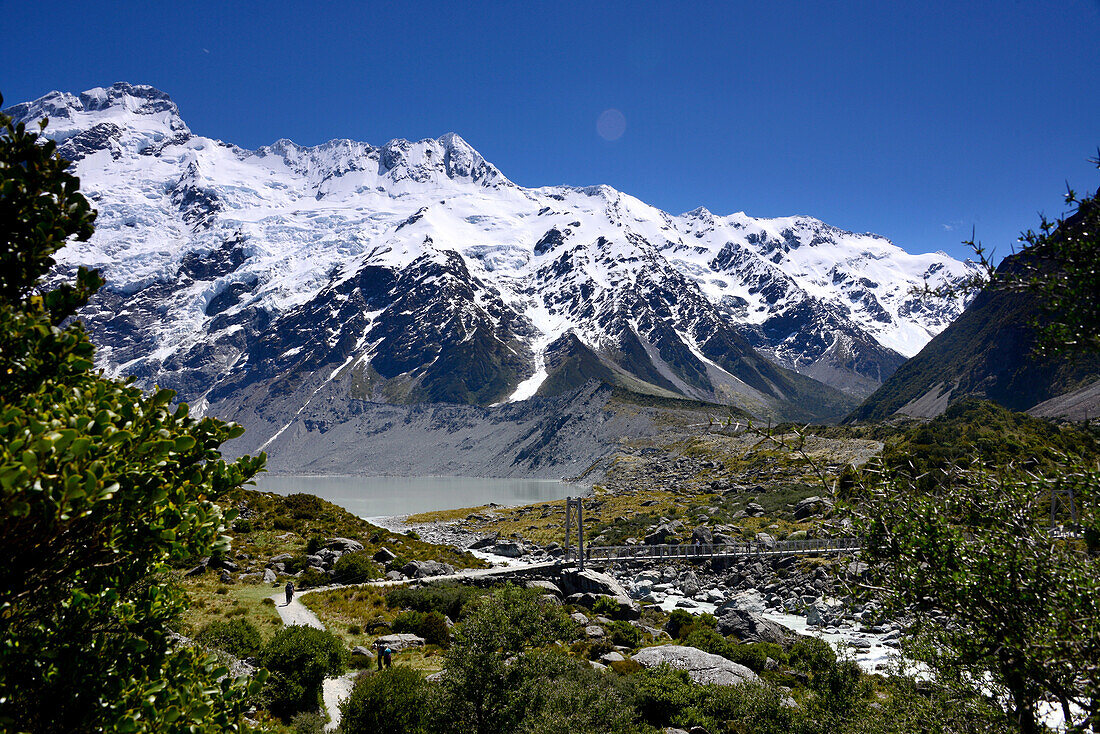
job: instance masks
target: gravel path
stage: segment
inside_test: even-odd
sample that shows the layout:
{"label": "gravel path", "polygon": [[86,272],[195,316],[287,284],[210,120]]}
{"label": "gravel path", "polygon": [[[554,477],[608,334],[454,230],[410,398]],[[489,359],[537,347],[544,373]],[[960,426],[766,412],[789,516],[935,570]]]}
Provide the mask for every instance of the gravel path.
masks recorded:
{"label": "gravel path", "polygon": [[[326,678],[323,682],[322,695],[324,706],[329,717],[329,722],[325,728],[326,732],[334,730],[339,726],[341,714],[338,706],[349,696],[353,685],[353,680],[358,671],[353,671],[337,678]],[[323,589],[312,589],[296,593],[289,605],[285,603],[285,593],[281,590],[272,596],[277,611],[284,625],[302,625],[324,630],[324,626],[314,613],[305,606],[300,600],[301,595]]]}

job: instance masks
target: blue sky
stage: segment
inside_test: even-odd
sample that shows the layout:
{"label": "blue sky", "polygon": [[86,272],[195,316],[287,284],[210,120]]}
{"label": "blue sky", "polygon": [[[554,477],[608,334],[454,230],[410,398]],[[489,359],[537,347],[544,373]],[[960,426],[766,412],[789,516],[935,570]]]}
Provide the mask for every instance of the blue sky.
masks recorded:
{"label": "blue sky", "polygon": [[1037,212],[1059,214],[1066,180],[1080,190],[1096,190],[1100,176],[1088,162],[1100,142],[1100,0],[1000,2],[537,3],[360,3],[196,2],[5,3],[0,34],[0,89],[8,105],[57,90],[77,91],[122,80],[155,85],[173,96],[193,131],[251,148],[285,137],[307,145],[342,136],[377,143],[458,132],[519,185],[607,183],[675,214],[702,205],[720,214],[743,210],[757,216],[808,214],[845,229],[880,232],[910,251],[944,250],[960,257],[972,227],[985,243],[1006,254],[1020,230],[1037,224]]}

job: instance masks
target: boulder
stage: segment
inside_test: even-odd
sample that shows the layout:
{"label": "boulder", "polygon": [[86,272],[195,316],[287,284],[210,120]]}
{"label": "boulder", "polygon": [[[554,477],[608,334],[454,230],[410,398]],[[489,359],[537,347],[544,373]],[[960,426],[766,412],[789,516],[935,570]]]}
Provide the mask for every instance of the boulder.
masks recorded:
{"label": "boulder", "polygon": [[706,545],[713,544],[714,536],[710,528],[703,526],[699,526],[692,531],[692,542],[698,541],[700,543]]}
{"label": "boulder", "polygon": [[573,612],[570,616],[577,624],[587,626],[589,621],[587,617],[583,613],[577,612]]}
{"label": "boulder", "polygon": [[561,585],[564,592],[571,594],[587,592],[604,595],[622,597],[628,597],[627,593],[621,584],[610,575],[589,569],[582,571],[574,570],[562,572]]}
{"label": "boulder", "polygon": [[283,553],[272,557],[269,562],[273,563],[284,562],[290,560],[294,557],[291,553]]}
{"label": "boulder", "polygon": [[593,639],[601,639],[606,635],[604,628],[598,625],[587,625],[584,630],[586,637]]}
{"label": "boulder", "polygon": [[633,655],[632,660],[647,668],[653,668],[665,663],[674,668],[685,670],[694,682],[701,684],[736,685],[758,682],[759,678],[751,669],[717,655],[705,652],[696,648],[678,645],[664,645],[644,649]]}
{"label": "boulder", "polygon": [[744,511],[748,516],[757,517],[764,515],[765,511],[762,506],[755,502],[750,502],[745,507]]}
{"label": "boulder", "polygon": [[469,547],[471,549],[485,549],[497,543],[499,536],[496,532],[482,537],[474,541]]}
{"label": "boulder", "polygon": [[372,661],[376,658],[373,652],[364,646],[356,646],[352,648],[351,653],[354,656],[360,656]]}
{"label": "boulder", "polygon": [[663,524],[658,526],[653,532],[644,536],[644,543],[648,545],[659,545],[666,544],[669,539],[675,535],[675,531],[667,524]]}
{"label": "boulder", "polygon": [[733,607],[726,607],[720,612],[716,612],[717,623],[716,627],[718,632],[724,636],[731,635],[743,643],[762,642],[774,643],[784,646],[795,641],[799,637],[796,632],[780,624],[764,618],[754,613]]}
{"label": "boulder", "polygon": [[275,583],[277,578],[276,573],[271,569],[269,568],[264,571],[262,579],[264,583]]}
{"label": "boulder", "polygon": [[545,594],[552,595],[560,599],[564,598],[562,591],[557,585],[552,582],[544,580],[533,580],[526,583],[527,588],[538,589],[542,590]]}
{"label": "boulder", "polygon": [[812,496],[799,501],[795,506],[793,511],[794,517],[798,520],[803,520],[815,516],[823,514],[832,509],[833,503],[829,499],[819,496]]}
{"label": "boulder", "polygon": [[776,544],[776,539],[768,533],[762,532],[758,532],[755,537],[756,542],[762,545],[766,549],[770,550],[775,548]]}
{"label": "boulder", "polygon": [[518,543],[510,541],[502,541],[495,544],[487,549],[488,552],[501,556],[509,558],[518,558],[524,554],[523,547]]}
{"label": "boulder", "polygon": [[395,559],[397,555],[386,547],[381,547],[372,557],[374,561],[385,564]]}
{"label": "boulder", "polygon": [[345,553],[362,551],[364,547],[361,543],[355,540],[341,537],[335,537],[325,542],[324,547],[330,549],[335,549]]}
{"label": "boulder", "polygon": [[414,647],[422,647],[425,643],[425,639],[412,633],[395,633],[377,638],[375,645],[382,647],[389,647],[394,653]]}
{"label": "boulder", "polygon": [[400,570],[409,578],[425,578],[434,576],[449,575],[454,573],[454,568],[449,564],[441,563],[437,561],[411,561]]}
{"label": "boulder", "polygon": [[610,664],[614,662],[620,662],[625,661],[626,658],[620,653],[616,651],[611,651],[600,656],[601,661],[606,664]]}

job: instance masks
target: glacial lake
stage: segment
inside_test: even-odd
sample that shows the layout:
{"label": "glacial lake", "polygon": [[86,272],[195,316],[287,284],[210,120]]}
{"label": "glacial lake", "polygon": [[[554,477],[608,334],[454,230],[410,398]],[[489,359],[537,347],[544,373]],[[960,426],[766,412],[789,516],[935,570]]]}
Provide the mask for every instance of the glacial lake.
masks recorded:
{"label": "glacial lake", "polygon": [[562,499],[568,496],[586,495],[588,491],[586,487],[554,480],[451,477],[392,477],[277,475],[263,473],[257,477],[257,489],[284,495],[301,492],[315,495],[334,503],[362,518],[412,514],[421,512],[479,506],[491,503],[512,506]]}

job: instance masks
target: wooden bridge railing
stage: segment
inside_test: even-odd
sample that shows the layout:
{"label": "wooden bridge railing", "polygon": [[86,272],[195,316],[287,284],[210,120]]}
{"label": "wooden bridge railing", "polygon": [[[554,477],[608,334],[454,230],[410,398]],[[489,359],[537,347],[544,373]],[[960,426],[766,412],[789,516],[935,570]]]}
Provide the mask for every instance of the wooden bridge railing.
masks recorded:
{"label": "wooden bridge railing", "polygon": [[779,541],[767,545],[756,541],[726,544],[636,545],[624,546],[589,546],[586,550],[586,560],[590,562],[609,562],[635,560],[666,560],[758,556],[814,554],[836,552],[854,552],[860,549],[859,538],[833,538]]}

